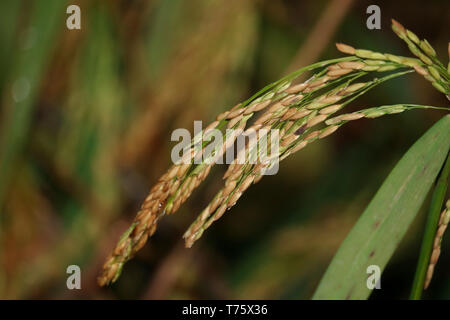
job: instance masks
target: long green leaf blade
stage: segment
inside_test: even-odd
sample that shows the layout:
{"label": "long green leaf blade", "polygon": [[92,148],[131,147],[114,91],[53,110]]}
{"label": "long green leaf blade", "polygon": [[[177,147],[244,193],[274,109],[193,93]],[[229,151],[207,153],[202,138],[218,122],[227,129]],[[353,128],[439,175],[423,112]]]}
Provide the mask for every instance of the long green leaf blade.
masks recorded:
{"label": "long green leaf blade", "polygon": [[449,155],[437,180],[436,186],[434,189],[428,214],[427,222],[425,228],[420,254],[412,289],[410,299],[416,300],[420,300],[423,291],[428,267],[433,249],[433,244],[436,234],[437,228],[439,221],[447,190],[449,173],[450,173],[450,155]]}
{"label": "long green leaf blade", "polygon": [[389,175],[353,228],[343,242],[322,279],[312,299],[366,299],[372,291],[366,285],[368,275],[366,271],[369,265],[376,265],[383,270],[415,217],[442,166],[450,147],[450,114],[440,120],[415,143],[402,158]]}

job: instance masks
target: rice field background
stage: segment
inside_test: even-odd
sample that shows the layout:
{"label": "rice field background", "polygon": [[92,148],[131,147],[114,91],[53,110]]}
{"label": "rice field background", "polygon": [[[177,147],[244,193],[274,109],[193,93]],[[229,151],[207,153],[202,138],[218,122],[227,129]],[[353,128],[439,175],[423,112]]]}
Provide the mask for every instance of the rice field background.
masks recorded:
{"label": "rice field background", "polygon": [[[277,175],[267,177],[247,191],[244,197],[190,249],[185,249],[182,237],[184,231],[217,191],[226,168],[218,166],[178,212],[162,220],[153,238],[125,267],[120,279],[109,287],[99,288],[96,279],[106,256],[129,225],[151,187],[170,164],[171,132],[178,127],[193,130],[193,120],[212,121],[216,115],[291,71],[320,60],[341,57],[333,43],[340,42],[401,55],[410,55],[407,48],[390,29],[390,19],[395,18],[434,45],[442,61],[447,62],[450,6],[445,0],[380,2],[382,30],[368,30],[366,8],[374,2],[343,0],[321,1],[192,0],[76,1],[45,0],[41,1],[0,1],[0,83],[1,93],[0,132],[0,298],[75,299],[129,298],[154,299],[310,299],[336,251],[390,171],[414,142],[445,113],[434,110],[417,110],[393,116],[350,123],[326,140],[321,140],[283,162]],[[409,296],[425,223],[425,205],[382,274],[381,290],[375,290],[370,299],[404,299]],[[358,106],[368,107],[401,102],[448,107],[448,100],[416,73],[381,85],[358,100]],[[450,299],[450,239],[444,236],[441,255],[432,283],[423,298]],[[81,7],[81,30],[67,30],[66,9],[70,3]],[[68,290],[66,267],[73,264],[81,266],[82,290]]]}

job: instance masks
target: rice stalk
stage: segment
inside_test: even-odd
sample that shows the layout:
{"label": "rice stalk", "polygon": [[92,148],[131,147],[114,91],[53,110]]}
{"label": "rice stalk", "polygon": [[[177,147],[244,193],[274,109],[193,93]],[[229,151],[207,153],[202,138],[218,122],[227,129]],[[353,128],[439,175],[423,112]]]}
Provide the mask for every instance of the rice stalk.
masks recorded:
{"label": "rice stalk", "polygon": [[442,212],[438,224],[436,234],[433,243],[433,251],[432,251],[429,263],[426,274],[426,277],[424,285],[424,289],[427,289],[432,279],[434,271],[435,266],[439,258],[441,251],[441,245],[443,236],[445,232],[450,221],[450,200],[447,200],[446,204],[446,208]]}
{"label": "rice stalk", "polygon": [[427,40],[421,40],[411,31],[406,29],[399,23],[393,19],[392,22],[392,28],[398,37],[406,42],[409,49],[417,58],[402,57],[390,54],[385,54],[363,49],[356,49],[350,46],[343,44],[338,44],[337,47],[341,52],[366,59],[369,66],[362,69],[368,71],[377,70],[382,71],[386,71],[391,68],[390,63],[398,63],[412,67],[418,73],[426,78],[438,90],[446,95],[450,95],[450,84],[449,86],[450,77],[449,70],[446,70],[442,63],[438,60],[435,49],[429,44]]}
{"label": "rice stalk", "polygon": [[[305,72],[326,66],[330,64],[354,60],[354,57],[345,57],[317,63],[303,68],[265,87],[246,101],[218,115],[215,121],[210,124],[197,136],[193,137],[189,149],[180,163],[174,165],[159,179],[157,184],[152,188],[137,214],[132,224],[119,241],[117,245],[104,264],[102,273],[98,278],[98,284],[104,285],[115,281],[119,276],[124,263],[130,259],[146,242],[148,238],[155,232],[158,220],[163,216],[174,212],[184,203],[194,190],[207,176],[213,164],[207,164],[203,161],[197,164],[193,161],[201,156],[204,149],[210,141],[200,141],[201,145],[199,149],[199,139],[201,135],[210,129],[220,129],[224,128],[243,129],[247,121],[252,117],[254,113],[263,110],[274,102],[279,101],[287,95],[286,90],[294,78]],[[223,146],[216,145],[212,154],[218,157],[225,151],[227,147],[234,143],[236,136],[229,137],[225,133]]]}
{"label": "rice stalk", "polygon": [[[212,143],[212,139],[208,139],[208,129],[237,129],[238,134],[225,134],[223,144],[213,146],[212,156],[216,158],[223,156],[226,149],[233,145],[239,133],[249,130],[270,129],[280,129],[279,143],[280,147],[279,157],[280,161],[316,140],[329,136],[347,122],[363,118],[374,118],[389,114],[399,113],[411,109],[436,107],[413,105],[393,105],[361,110],[336,116],[332,116],[361,95],[387,80],[415,71],[425,77],[438,90],[448,95],[449,91],[449,75],[437,58],[434,50],[426,40],[418,40],[413,34],[394,21],[393,28],[399,37],[407,42],[410,49],[417,58],[404,57],[361,49],[356,49],[346,44],[336,44],[338,50],[351,56],[316,63],[301,69],[267,86],[245,101],[222,113],[198,135],[193,138],[187,152],[180,163],[174,164],[158,181],[144,201],[132,224],[119,241],[116,247],[107,259],[98,280],[99,285],[108,284],[117,280],[123,266],[146,242],[148,238],[155,232],[158,220],[166,214],[174,213],[208,175],[214,163],[206,163],[202,157],[206,147]],[[224,176],[225,181],[224,186],[200,214],[183,236],[187,247],[191,247],[209,226],[233,206],[252,183],[257,183],[263,177],[263,172],[273,164],[274,158],[265,163],[250,163],[250,155],[258,155],[258,146],[263,137],[259,134],[256,143],[251,146],[247,144],[245,161],[242,165],[233,160]],[[356,82],[356,80],[373,72],[385,72],[397,71],[381,78],[375,77],[369,81]],[[304,72],[316,70],[311,78],[299,84],[295,84],[295,79]],[[247,128],[248,123],[255,113],[262,113],[253,124]]]}

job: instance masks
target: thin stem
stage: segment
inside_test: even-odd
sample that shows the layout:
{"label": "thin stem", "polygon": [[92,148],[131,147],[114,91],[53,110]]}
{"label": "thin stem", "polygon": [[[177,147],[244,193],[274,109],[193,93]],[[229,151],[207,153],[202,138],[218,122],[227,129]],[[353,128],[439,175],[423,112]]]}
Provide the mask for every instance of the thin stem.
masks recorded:
{"label": "thin stem", "polygon": [[431,254],[433,247],[433,243],[436,231],[440,216],[441,208],[442,208],[446,193],[448,184],[448,179],[450,172],[450,152],[442,170],[438,178],[433,194],[429,211],[420,253],[410,297],[411,300],[417,300],[421,299],[425,281],[427,268],[429,263]]}
{"label": "thin stem", "polygon": [[301,74],[307,71],[310,71],[319,68],[324,67],[328,65],[340,62],[358,60],[358,58],[354,56],[349,56],[347,57],[327,60],[315,63],[301,68],[296,71],[285,76],[279,80],[272,83],[266,86],[252,96],[250,98],[243,102],[241,107],[245,107],[254,100],[259,97],[273,89],[277,86],[288,81],[291,81],[296,78]]}

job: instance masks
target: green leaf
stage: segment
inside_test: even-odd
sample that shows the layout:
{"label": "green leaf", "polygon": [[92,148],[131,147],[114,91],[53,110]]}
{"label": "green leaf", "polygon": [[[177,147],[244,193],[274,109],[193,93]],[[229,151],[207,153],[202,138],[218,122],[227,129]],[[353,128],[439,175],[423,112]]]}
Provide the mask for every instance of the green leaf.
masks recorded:
{"label": "green leaf", "polygon": [[450,145],[450,114],[440,120],[415,143],[402,158],[389,175],[351,231],[343,242],[322,279],[312,299],[367,299],[371,292],[366,283],[368,278],[367,267],[371,265],[376,265],[383,270],[418,212],[441,168],[449,151]]}
{"label": "green leaf", "polygon": [[450,153],[437,180],[436,186],[434,189],[428,214],[427,222],[425,228],[419,259],[417,266],[410,298],[416,300],[420,299],[423,291],[428,267],[433,250],[433,245],[435,238],[439,221],[447,190],[448,184],[448,179],[450,172]]}

